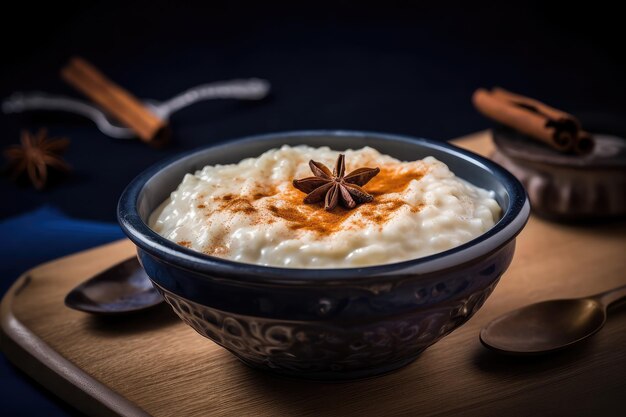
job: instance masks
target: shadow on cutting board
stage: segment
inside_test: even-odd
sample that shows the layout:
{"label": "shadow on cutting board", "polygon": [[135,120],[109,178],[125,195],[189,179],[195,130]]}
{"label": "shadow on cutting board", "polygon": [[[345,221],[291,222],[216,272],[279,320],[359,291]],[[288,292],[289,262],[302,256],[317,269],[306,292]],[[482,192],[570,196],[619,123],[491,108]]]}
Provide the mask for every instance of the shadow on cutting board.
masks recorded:
{"label": "shadow on cutting board", "polygon": [[153,331],[158,330],[181,323],[180,320],[166,303],[162,303],[158,305],[148,309],[132,313],[120,315],[104,316],[89,315],[86,319],[86,327],[88,331],[107,336],[108,337],[124,337],[131,334]]}

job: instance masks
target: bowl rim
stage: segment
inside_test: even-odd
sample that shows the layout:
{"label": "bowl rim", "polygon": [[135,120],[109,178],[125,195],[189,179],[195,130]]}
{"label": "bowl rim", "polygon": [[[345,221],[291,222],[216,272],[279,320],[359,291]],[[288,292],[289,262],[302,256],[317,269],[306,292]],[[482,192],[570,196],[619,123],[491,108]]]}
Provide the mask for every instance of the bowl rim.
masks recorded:
{"label": "bowl rim", "polygon": [[[472,152],[445,142],[411,136],[367,131],[339,130],[298,130],[247,136],[241,138],[222,141],[181,153],[151,166],[135,177],[120,195],[117,208],[118,221],[123,231],[137,247],[169,264],[211,277],[219,276],[246,282],[273,283],[300,283],[342,280],[356,280],[404,273],[425,274],[443,270],[470,262],[499,248],[515,238],[523,228],[528,220],[530,212],[530,204],[524,187],[512,174],[498,164]],[[244,263],[204,254],[177,244],[156,233],[142,220],[137,208],[140,195],[146,183],[157,173],[173,164],[207,150],[237,144],[269,140],[314,137],[318,136],[353,137],[371,137],[416,145],[420,143],[428,148],[434,148],[478,165],[492,174],[504,185],[510,195],[510,206],[494,226],[484,233],[463,244],[447,250],[423,257],[392,263],[358,267],[336,268],[291,268]]]}

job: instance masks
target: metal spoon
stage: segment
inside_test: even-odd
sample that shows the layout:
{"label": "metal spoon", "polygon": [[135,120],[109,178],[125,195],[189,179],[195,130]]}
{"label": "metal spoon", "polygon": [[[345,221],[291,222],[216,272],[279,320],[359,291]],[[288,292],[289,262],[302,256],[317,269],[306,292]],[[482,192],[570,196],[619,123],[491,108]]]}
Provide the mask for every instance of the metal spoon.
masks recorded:
{"label": "metal spoon", "polygon": [[[101,132],[111,137],[121,139],[131,139],[136,137],[133,131],[121,125],[96,106],[88,102],[63,96],[55,96],[40,92],[26,93],[17,92],[2,103],[3,113],[14,113],[32,110],[57,110],[70,112],[84,116],[94,121]],[[194,87],[164,102],[160,102],[153,100],[144,100],[144,104],[159,117],[164,120],[168,120],[173,113],[199,101],[211,99],[226,99],[259,100],[267,96],[270,89],[269,81],[253,78],[217,82]]]}
{"label": "metal spoon", "polygon": [[65,299],[65,305],[71,308],[88,313],[112,315],[139,311],[160,304],[164,299],[154,287],[136,258],[134,257],[113,266],[82,283],[68,293]]}
{"label": "metal spoon", "polygon": [[480,340],[485,346],[500,353],[520,355],[531,355],[551,352],[568,347],[591,336],[601,329],[606,320],[608,306],[626,297],[626,285],[621,287],[585,298],[552,300],[536,303],[508,313],[494,320],[480,331]]}

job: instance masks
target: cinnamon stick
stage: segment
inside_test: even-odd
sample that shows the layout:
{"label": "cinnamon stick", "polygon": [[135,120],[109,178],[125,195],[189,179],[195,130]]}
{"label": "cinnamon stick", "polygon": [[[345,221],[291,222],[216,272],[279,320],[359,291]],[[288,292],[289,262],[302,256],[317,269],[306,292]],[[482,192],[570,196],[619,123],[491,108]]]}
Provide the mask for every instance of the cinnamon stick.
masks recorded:
{"label": "cinnamon stick", "polygon": [[574,152],[580,155],[588,154],[592,152],[595,146],[595,142],[591,134],[585,131],[580,131],[575,141],[574,146]]}
{"label": "cinnamon stick", "polygon": [[161,119],[140,102],[136,97],[110,80],[87,61],[79,57],[74,57],[61,71],[61,75],[64,80],[84,94],[125,125],[134,131],[140,139],[153,145],[161,145],[169,138],[169,131],[167,122]]}
{"label": "cinnamon stick", "polygon": [[577,132],[570,132],[569,130],[560,128],[559,124],[544,114],[532,110],[525,106],[521,106],[516,103],[481,88],[475,91],[472,100],[475,107],[484,115],[498,122],[513,128],[523,133],[541,141],[561,152],[567,152],[572,150]]}
{"label": "cinnamon stick", "polygon": [[570,114],[550,106],[535,99],[511,92],[499,87],[494,87],[491,92],[494,97],[513,102],[528,108],[532,108],[537,112],[542,114],[555,121],[558,121],[562,123],[568,123],[573,126],[572,130],[581,130],[581,124],[577,118]]}

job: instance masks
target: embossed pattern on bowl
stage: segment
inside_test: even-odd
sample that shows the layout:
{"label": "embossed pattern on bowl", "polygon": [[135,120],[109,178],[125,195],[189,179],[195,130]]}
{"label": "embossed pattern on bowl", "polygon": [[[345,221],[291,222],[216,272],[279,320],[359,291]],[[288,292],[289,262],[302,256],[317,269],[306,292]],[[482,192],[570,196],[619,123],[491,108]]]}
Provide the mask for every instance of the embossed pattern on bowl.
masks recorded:
{"label": "embossed pattern on bowl", "polygon": [[[370,289],[365,285],[356,285],[338,289],[329,286],[327,296],[310,297],[302,308],[314,312],[319,317],[314,320],[293,320],[288,317],[271,317],[271,305],[281,303],[280,296],[275,296],[271,287],[264,293],[265,314],[259,310],[253,315],[224,311],[192,301],[168,290],[155,283],[167,302],[181,319],[201,334],[227,349],[244,362],[254,367],[271,369],[276,372],[292,376],[304,376],[315,379],[349,379],[387,372],[411,362],[425,349],[470,319],[492,292],[500,277],[511,261],[514,249],[514,242],[470,267],[448,272],[437,279],[422,283],[418,277],[400,279],[385,286],[374,284]],[[151,271],[163,268],[151,258],[142,255],[143,264]],[[352,303],[359,304],[360,317],[354,317]],[[405,306],[399,315],[396,310],[401,303]],[[337,298],[336,290],[345,296]]]}

